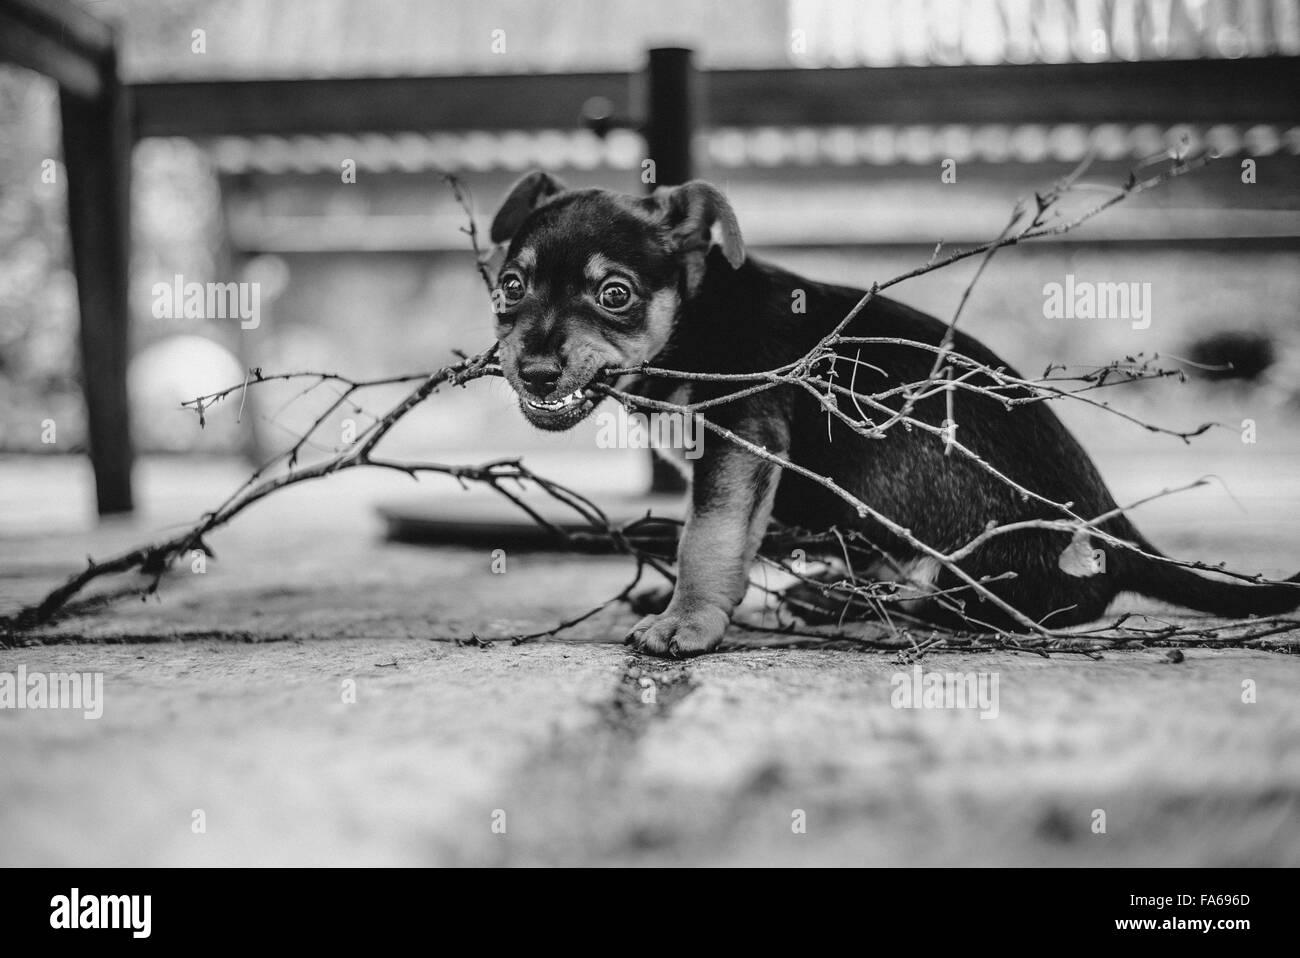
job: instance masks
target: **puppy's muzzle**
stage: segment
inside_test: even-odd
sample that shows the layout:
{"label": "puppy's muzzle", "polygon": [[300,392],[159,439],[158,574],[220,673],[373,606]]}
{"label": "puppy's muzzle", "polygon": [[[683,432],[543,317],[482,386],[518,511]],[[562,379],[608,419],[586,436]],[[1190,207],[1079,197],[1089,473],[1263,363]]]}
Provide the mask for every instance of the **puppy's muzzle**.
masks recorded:
{"label": "puppy's muzzle", "polygon": [[[522,413],[534,425],[545,430],[556,431],[570,428],[585,418],[593,409],[601,397],[594,387],[601,377],[597,375],[586,381],[575,381],[571,370],[567,376],[558,363],[543,360],[530,362],[519,367],[513,380]],[[570,389],[561,394],[560,389]]]}

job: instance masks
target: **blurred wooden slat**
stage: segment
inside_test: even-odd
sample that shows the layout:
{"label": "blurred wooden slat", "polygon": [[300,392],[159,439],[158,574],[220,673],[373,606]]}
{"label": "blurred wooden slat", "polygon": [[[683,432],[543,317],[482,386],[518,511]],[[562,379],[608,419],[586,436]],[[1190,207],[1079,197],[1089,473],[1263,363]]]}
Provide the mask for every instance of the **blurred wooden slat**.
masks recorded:
{"label": "blurred wooden slat", "polygon": [[[886,68],[734,70],[703,73],[703,123],[708,126],[756,126],[917,123],[1286,123],[1300,118],[1300,57],[1268,57],[1253,59]],[[133,83],[137,136],[277,135],[473,129],[491,131],[577,128],[583,102],[594,96],[608,97],[621,117],[633,115],[633,73],[572,74]]]}
{"label": "blurred wooden slat", "polygon": [[114,43],[112,28],[85,9],[84,5],[70,0],[5,0],[3,11],[6,16],[25,21],[46,35],[57,36],[61,44],[92,54],[101,60],[107,58],[112,51]]}
{"label": "blurred wooden slat", "polygon": [[540,129],[578,129],[585,100],[598,96],[607,98],[625,116],[630,104],[631,77],[620,72],[539,76],[509,75],[492,76],[239,81],[204,81],[131,84],[136,104],[136,137],[159,136],[286,135],[415,130],[470,129],[489,131]]}
{"label": "blurred wooden slat", "polygon": [[1300,87],[1300,57],[1270,57],[1253,59],[1041,64],[982,66],[861,68],[857,69],[721,71],[707,74],[709,121],[736,126],[829,125],[845,123],[1201,123],[1232,122],[1241,124],[1287,121],[1300,117],[1300,104],[1294,92]]}
{"label": "blurred wooden slat", "polygon": [[132,510],[132,468],[134,459],[127,388],[129,349],[128,321],[130,160],[132,143],[129,131],[129,94],[117,84],[111,55],[101,76],[101,94],[86,99],[64,88],[60,92],[64,160],[68,182],[68,209],[72,255],[79,299],[81,376],[86,406],[90,452],[100,515]]}
{"label": "blurred wooden slat", "polygon": [[102,66],[112,52],[111,30],[69,0],[6,0],[0,7],[0,62],[14,63],[52,78],[64,89],[86,98],[100,95]]}

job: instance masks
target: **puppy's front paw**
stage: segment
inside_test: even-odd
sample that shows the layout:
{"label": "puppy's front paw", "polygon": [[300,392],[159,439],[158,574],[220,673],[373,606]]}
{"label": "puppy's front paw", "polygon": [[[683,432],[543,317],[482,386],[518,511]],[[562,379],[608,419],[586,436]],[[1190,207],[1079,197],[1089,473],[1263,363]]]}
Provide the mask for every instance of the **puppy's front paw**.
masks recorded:
{"label": "puppy's front paw", "polygon": [[671,605],[663,614],[644,617],[629,633],[625,642],[639,651],[664,657],[685,658],[710,652],[719,646],[730,617],[722,610],[714,606],[679,609]]}

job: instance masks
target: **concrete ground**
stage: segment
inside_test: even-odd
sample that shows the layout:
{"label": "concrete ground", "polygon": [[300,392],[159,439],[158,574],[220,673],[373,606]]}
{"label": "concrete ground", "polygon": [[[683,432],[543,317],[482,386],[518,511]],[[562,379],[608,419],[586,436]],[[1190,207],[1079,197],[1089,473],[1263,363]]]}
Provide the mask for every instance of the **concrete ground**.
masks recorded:
{"label": "concrete ground", "polygon": [[[47,627],[34,645],[0,651],[0,672],[103,672],[105,711],[97,721],[72,711],[0,709],[0,865],[381,864],[1300,865],[1300,657],[1258,650],[1191,650],[1177,663],[1162,650],[1108,653],[1103,659],[1002,653],[944,653],[923,659],[923,669],[998,678],[997,712],[893,708],[891,678],[910,669],[892,653],[748,647],[679,665],[630,655],[618,642],[634,615],[611,609],[558,640],[517,646],[492,639],[547,627],[617,591],[630,569],[616,558],[507,553],[506,574],[494,576],[486,550],[389,545],[379,536],[374,504],[411,493],[409,479],[347,474],[260,505],[212,539],[219,560],[168,578],[158,601],[131,600]],[[81,562],[148,539],[205,508],[242,476],[235,463],[146,462],[141,472],[143,512],[127,523],[90,524],[82,466],[65,459],[0,463],[0,615],[36,598]],[[1215,540],[1218,514],[1203,501],[1146,528],[1158,542],[1262,550],[1270,572],[1292,560],[1271,543],[1296,542],[1295,498],[1257,497],[1237,486],[1261,531],[1245,543]],[[451,484],[426,494],[460,495]]]}

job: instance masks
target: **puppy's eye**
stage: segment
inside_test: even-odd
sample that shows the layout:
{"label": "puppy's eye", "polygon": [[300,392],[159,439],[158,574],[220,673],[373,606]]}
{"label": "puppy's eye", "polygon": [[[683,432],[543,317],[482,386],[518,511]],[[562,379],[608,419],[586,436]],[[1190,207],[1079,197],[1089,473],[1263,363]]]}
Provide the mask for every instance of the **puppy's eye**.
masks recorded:
{"label": "puppy's eye", "polygon": [[522,278],[517,272],[508,272],[500,279],[497,290],[499,297],[500,304],[507,307],[515,305],[523,299],[526,288]]}
{"label": "puppy's eye", "polygon": [[597,301],[604,308],[612,312],[619,312],[624,310],[632,303],[632,291],[626,283],[618,280],[608,280],[602,286],[598,294]]}

